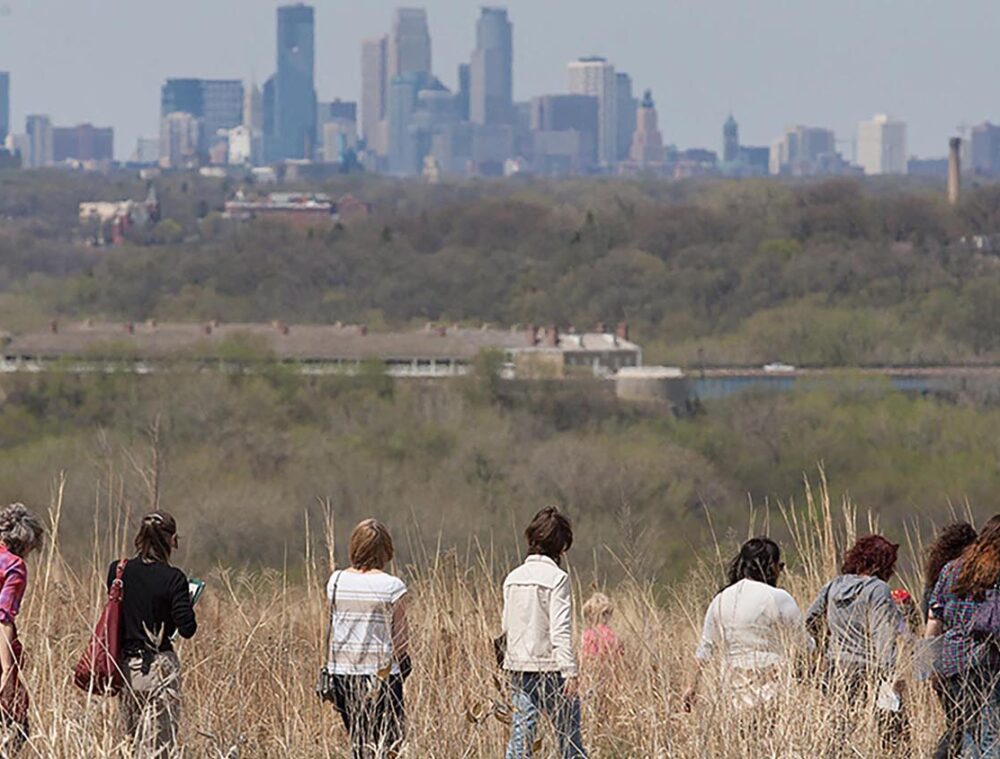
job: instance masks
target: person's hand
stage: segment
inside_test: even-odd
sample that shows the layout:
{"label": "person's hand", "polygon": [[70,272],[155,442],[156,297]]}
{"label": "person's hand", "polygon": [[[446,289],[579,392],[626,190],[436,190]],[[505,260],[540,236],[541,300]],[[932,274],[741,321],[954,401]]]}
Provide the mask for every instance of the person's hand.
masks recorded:
{"label": "person's hand", "polygon": [[575,699],[579,694],[579,678],[575,676],[567,677],[565,679],[563,691],[564,696],[568,699]]}
{"label": "person's hand", "polygon": [[695,686],[689,686],[684,692],[682,696],[682,707],[685,713],[691,713],[697,696],[697,691]]}

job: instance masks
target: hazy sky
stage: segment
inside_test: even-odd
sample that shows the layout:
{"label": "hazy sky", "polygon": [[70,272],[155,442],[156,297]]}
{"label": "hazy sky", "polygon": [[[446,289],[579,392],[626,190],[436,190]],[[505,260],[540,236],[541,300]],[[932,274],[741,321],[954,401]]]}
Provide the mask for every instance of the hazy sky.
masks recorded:
{"label": "hazy sky", "polygon": [[[514,27],[516,99],[566,90],[566,62],[583,54],[602,54],[632,76],[637,91],[652,87],[665,139],[682,147],[705,146],[719,150],[722,124],[731,108],[740,123],[743,144],[769,144],[785,124],[800,123],[834,127],[849,159],[857,121],[885,111],[909,122],[910,153],[924,156],[945,154],[947,137],[963,122],[1000,121],[1000,48],[991,39],[1000,25],[1000,3],[996,0],[507,0]],[[12,74],[13,126],[21,132],[27,113],[47,113],[60,125],[86,121],[115,127],[117,156],[131,154],[138,136],[157,134],[160,84],[169,76],[267,78],[275,66],[275,0],[0,0],[0,68]],[[360,39],[389,30],[393,0],[316,0],[317,89],[321,100],[358,98]],[[414,0],[429,10],[435,73],[453,87],[457,63],[469,59],[480,2],[472,0]]]}

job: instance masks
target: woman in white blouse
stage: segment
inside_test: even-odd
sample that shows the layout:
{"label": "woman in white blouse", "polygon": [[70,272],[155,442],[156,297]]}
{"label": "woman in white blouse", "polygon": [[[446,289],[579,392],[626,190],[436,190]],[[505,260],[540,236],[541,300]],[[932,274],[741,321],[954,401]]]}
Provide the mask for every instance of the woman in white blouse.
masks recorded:
{"label": "woman in white blouse", "polygon": [[690,711],[695,700],[702,667],[710,661],[718,659],[721,665],[723,685],[736,708],[752,707],[771,700],[779,691],[779,675],[784,664],[799,653],[812,650],[814,645],[805,628],[803,615],[794,598],[775,586],[784,567],[778,545],[768,538],[758,537],[745,542],[729,567],[727,586],[714,597],[706,613],[701,640],[695,655],[697,666],[693,682],[684,695],[684,709]]}

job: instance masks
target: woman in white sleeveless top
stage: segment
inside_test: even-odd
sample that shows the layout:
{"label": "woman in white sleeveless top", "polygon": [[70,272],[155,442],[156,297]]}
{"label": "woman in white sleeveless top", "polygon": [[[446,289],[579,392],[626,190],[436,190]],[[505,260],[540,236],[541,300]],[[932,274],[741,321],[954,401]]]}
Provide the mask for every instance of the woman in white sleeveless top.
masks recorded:
{"label": "woman in white sleeveless top", "polygon": [[383,571],[394,555],[392,539],[386,527],[375,519],[367,519],[358,524],[352,533],[349,548],[351,567],[333,572],[326,587],[331,606],[331,622],[328,667],[334,678],[334,704],[351,738],[353,755],[356,759],[396,756],[404,736],[404,716],[403,683],[411,670],[408,649],[408,629],[405,606],[406,587],[402,580]]}

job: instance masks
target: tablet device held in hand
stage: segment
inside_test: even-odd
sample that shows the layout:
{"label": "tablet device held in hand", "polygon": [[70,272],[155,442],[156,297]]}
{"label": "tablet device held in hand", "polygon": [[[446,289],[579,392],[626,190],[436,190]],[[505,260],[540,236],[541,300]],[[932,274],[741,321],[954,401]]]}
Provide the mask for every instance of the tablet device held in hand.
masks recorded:
{"label": "tablet device held in hand", "polygon": [[189,578],[189,592],[192,605],[196,605],[205,588],[205,582],[197,578]]}

